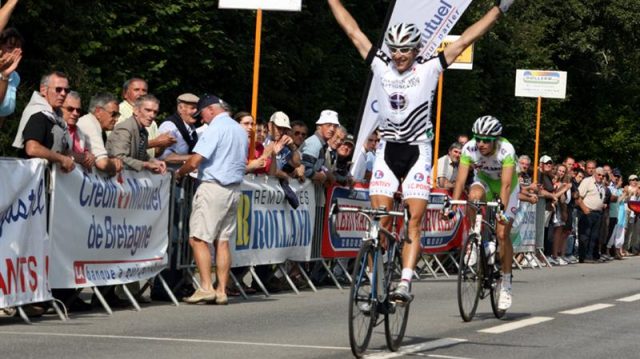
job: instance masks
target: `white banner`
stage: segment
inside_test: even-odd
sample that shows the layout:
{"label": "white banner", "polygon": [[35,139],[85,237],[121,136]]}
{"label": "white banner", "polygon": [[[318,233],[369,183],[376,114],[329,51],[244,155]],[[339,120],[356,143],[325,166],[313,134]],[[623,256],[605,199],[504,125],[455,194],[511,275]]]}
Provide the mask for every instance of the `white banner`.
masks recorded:
{"label": "white banner", "polygon": [[[420,55],[424,57],[432,57],[441,43],[462,15],[472,0],[441,0],[435,1],[413,0],[397,0],[393,9],[388,24],[384,25],[383,35],[389,25],[404,22],[417,24],[422,29],[422,48]],[[374,81],[369,85],[367,98],[363,108],[361,120],[357,135],[356,149],[361,148],[368,137],[378,125],[378,113],[375,95],[371,89],[378,85]],[[363,157],[358,155],[351,169],[359,167],[358,161],[367,160]],[[383,42],[382,50],[389,55],[389,48]]]}
{"label": "white banner", "polygon": [[52,299],[48,281],[48,257],[50,246],[46,230],[46,218],[47,213],[45,183],[44,173],[46,161],[34,159],[30,160],[0,159],[0,173],[4,176],[1,180],[3,188],[0,192],[0,308],[50,300]]}
{"label": "white banner", "polygon": [[515,96],[522,97],[526,97],[539,98],[537,97],[563,99],[567,96],[566,95],[567,73],[563,71],[524,70],[517,70],[516,75],[515,92]]}
{"label": "white banner", "polygon": [[513,249],[514,253],[527,252],[531,252],[535,251],[536,245],[536,205],[526,202],[521,201],[518,207],[518,211],[515,218],[510,235],[513,245]]}
{"label": "white banner", "polygon": [[77,167],[73,172],[66,174],[54,168],[52,179],[54,190],[51,197],[50,235],[52,240],[52,256],[50,278],[52,288],[75,288],[129,283],[153,277],[167,265],[168,230],[168,215],[170,203],[171,175],[155,175],[146,171],[138,172],[128,170],[115,177],[102,177],[96,173],[84,173]]}
{"label": "white banner", "polygon": [[298,209],[293,209],[286,199],[283,191],[277,179],[264,177],[256,177],[250,175],[245,177],[241,189],[241,197],[238,207],[238,219],[236,241],[230,244],[232,255],[232,266],[236,267],[274,263],[281,263],[286,260],[303,261],[310,261],[316,211],[315,190],[312,181],[306,181],[302,184],[294,180],[290,181],[290,186],[296,194],[300,203]]}
{"label": "white banner", "polygon": [[219,8],[224,9],[253,9],[272,10],[295,11],[301,11],[301,0],[219,0]]}

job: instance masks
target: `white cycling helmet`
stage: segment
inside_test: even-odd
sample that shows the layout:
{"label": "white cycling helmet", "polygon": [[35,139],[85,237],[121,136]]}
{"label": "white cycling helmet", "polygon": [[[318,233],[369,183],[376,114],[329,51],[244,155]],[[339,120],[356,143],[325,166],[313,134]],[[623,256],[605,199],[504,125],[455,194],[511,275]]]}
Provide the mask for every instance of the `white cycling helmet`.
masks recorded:
{"label": "white cycling helmet", "polygon": [[492,116],[489,115],[478,118],[473,125],[472,131],[475,135],[488,136],[500,136],[502,133],[502,126],[499,120]]}
{"label": "white cycling helmet", "polygon": [[400,48],[418,48],[421,43],[421,34],[416,25],[409,23],[399,23],[389,27],[385,35],[385,42],[389,47]]}

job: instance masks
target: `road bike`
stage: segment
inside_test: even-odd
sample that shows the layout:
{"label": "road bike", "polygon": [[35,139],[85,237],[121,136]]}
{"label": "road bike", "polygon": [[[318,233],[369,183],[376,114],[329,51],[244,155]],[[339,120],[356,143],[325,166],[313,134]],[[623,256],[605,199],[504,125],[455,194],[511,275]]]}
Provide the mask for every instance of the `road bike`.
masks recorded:
{"label": "road bike", "polygon": [[[366,350],[372,335],[373,327],[377,326],[384,322],[385,337],[388,348],[392,351],[398,350],[403,339],[408,319],[410,303],[403,303],[390,300],[390,293],[394,291],[400,280],[400,274],[401,265],[400,256],[402,244],[409,241],[406,235],[409,218],[407,207],[402,211],[389,211],[383,207],[376,209],[364,208],[342,207],[334,204],[332,208],[331,225],[335,228],[335,216],[341,212],[350,212],[363,217],[367,220],[368,226],[366,235],[362,240],[360,249],[355,261],[349,297],[349,337],[352,353],[357,357],[361,357]],[[388,231],[380,225],[380,219],[392,216],[392,230]],[[399,218],[403,218],[402,231],[397,232]]]}
{"label": "road bike", "polygon": [[496,318],[502,318],[507,311],[499,309],[498,304],[500,289],[501,275],[498,251],[498,243],[496,235],[496,217],[504,217],[500,202],[471,201],[461,200],[446,200],[444,208],[445,212],[451,205],[462,205],[474,207],[476,214],[469,235],[462,243],[459,258],[459,268],[457,282],[457,296],[460,315],[465,322],[471,321],[476,312],[479,300],[490,296],[492,310]]}

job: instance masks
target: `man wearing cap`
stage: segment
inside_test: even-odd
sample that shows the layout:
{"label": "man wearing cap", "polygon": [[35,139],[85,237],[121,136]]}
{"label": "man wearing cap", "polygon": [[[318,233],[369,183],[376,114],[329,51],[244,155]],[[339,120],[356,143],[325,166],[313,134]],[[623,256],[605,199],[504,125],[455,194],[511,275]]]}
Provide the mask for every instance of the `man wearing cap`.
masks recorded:
{"label": "man wearing cap", "polygon": [[289,117],[283,111],[277,111],[272,115],[268,124],[269,132],[271,136],[271,140],[264,152],[271,154],[276,165],[276,176],[281,179],[286,180],[289,178],[289,174],[294,169],[300,165],[300,155],[297,150],[298,149],[293,139],[290,135],[291,129]]}
{"label": "man wearing cap", "polygon": [[352,185],[353,179],[349,174],[353,152],[355,144],[354,136],[348,133],[343,143],[337,148],[337,157],[336,164],[334,172],[336,178],[336,182],[342,185]]}
{"label": "man wearing cap", "polygon": [[148,133],[146,129],[155,119],[159,111],[159,100],[153,95],[148,94],[138,98],[135,103],[133,116],[116,125],[107,139],[106,148],[109,155],[120,158],[127,167],[136,171],[140,171],[144,169],[157,173],[164,174],[166,170],[166,165],[163,161],[159,161],[149,156],[147,151],[148,147]]}
{"label": "man wearing cap", "polygon": [[[551,157],[547,155],[543,155],[540,159],[539,163],[540,169],[539,176],[540,186],[538,196],[546,199],[545,216],[544,227],[545,225],[544,244],[544,252],[547,256],[552,254],[552,241],[549,239],[548,232],[555,209],[554,205],[557,203],[557,198],[554,194],[555,188],[553,182],[553,161]],[[555,264],[553,259],[550,259],[551,264]]]}
{"label": "man wearing cap", "polygon": [[[202,120],[209,125],[200,137],[190,157],[175,174],[177,181],[187,174],[198,168],[198,179],[202,181],[194,196],[189,226],[189,240],[201,278],[201,287],[191,296],[184,299],[186,303],[214,302],[218,304],[227,304],[228,300],[225,292],[228,282],[231,260],[229,240],[235,237],[237,206],[240,194],[239,190],[245,174],[249,143],[246,131],[226,112],[223,101],[216,96],[207,95],[200,98],[195,116],[200,116]],[[215,244],[217,286],[214,290],[211,273],[211,259],[210,244]]]}
{"label": "man wearing cap", "polygon": [[582,180],[578,188],[579,198],[577,202],[579,209],[579,262],[583,263],[587,261],[591,262],[600,258],[594,257],[598,252],[595,247],[597,245],[600,234],[600,229],[602,218],[602,213],[604,206],[604,201],[605,191],[603,183],[604,170],[598,166],[594,171],[593,175]]}
{"label": "man wearing cap", "polygon": [[437,175],[438,187],[446,189],[451,191],[455,186],[455,181],[457,177],[458,167],[462,148],[462,144],[458,142],[453,142],[450,146],[446,155],[441,157],[438,161]]}
{"label": "man wearing cap", "polygon": [[305,177],[310,179],[319,184],[324,184],[327,179],[327,174],[328,170],[325,166],[325,153],[327,149],[327,141],[333,137],[339,125],[338,114],[332,110],[325,110],[321,112],[319,119],[316,122],[316,131],[313,136],[306,139],[301,150],[302,154],[302,163],[305,168]]}
{"label": "man wearing cap", "polygon": [[177,108],[174,114],[165,119],[159,128],[159,132],[168,134],[176,139],[175,143],[165,149],[163,153],[159,156],[159,159],[166,161],[169,166],[177,167],[186,161],[196,144],[198,137],[195,126],[196,120],[193,116],[197,110],[196,108],[199,97],[191,93],[184,93],[177,97]]}

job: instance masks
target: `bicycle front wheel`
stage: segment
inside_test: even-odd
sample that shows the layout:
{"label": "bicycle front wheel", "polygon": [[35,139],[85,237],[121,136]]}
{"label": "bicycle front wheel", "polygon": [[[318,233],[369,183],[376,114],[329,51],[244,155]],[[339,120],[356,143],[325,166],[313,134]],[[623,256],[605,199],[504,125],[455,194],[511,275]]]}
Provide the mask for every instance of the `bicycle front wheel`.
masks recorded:
{"label": "bicycle front wheel", "polygon": [[370,340],[373,328],[375,325],[377,317],[377,312],[376,303],[372,295],[371,279],[368,274],[372,270],[368,270],[369,264],[374,256],[375,250],[370,242],[363,242],[355,263],[353,271],[353,280],[351,286],[349,300],[349,339],[352,352],[356,357],[361,357],[366,350]]}
{"label": "bicycle front wheel", "polygon": [[483,271],[482,263],[481,263],[480,241],[477,235],[472,233],[462,245],[459,261],[459,268],[457,284],[457,292],[459,311],[462,318],[465,322],[470,322],[475,314],[482,289]]}
{"label": "bicycle front wheel", "polygon": [[[402,343],[407,325],[409,314],[410,303],[400,303],[390,301],[388,295],[385,304],[385,337],[388,348],[392,351],[397,351]],[[395,263],[400,263],[401,266],[400,256],[395,247],[393,251],[395,253],[394,258],[398,260],[389,260],[386,265],[385,271],[386,279],[386,293],[391,293],[396,287],[400,279],[395,273]]]}
{"label": "bicycle front wheel", "polygon": [[501,319],[505,314],[507,310],[500,310],[498,306],[500,287],[501,283],[500,282],[500,271],[494,267],[491,276],[491,281],[490,294],[492,310],[496,318]]}

